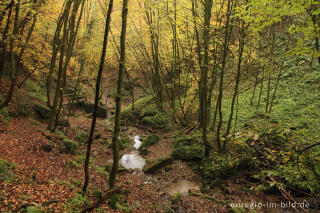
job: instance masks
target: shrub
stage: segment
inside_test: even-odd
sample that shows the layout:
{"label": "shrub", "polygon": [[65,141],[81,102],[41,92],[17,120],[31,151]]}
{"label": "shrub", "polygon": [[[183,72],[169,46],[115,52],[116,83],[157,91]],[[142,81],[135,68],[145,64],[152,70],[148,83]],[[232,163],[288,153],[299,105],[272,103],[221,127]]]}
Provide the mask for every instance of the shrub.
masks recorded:
{"label": "shrub", "polygon": [[76,142],[68,139],[64,139],[63,141],[62,139],[62,150],[66,152],[66,153],[75,154],[77,149],[78,149],[79,144]]}

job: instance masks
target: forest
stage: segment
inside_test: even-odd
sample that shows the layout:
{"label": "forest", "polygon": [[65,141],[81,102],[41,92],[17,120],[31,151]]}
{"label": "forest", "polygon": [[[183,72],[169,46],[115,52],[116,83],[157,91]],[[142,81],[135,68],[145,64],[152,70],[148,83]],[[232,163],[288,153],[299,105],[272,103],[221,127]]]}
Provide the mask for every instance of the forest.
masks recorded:
{"label": "forest", "polygon": [[280,212],[320,212],[320,0],[54,0],[0,0],[0,212],[21,212],[34,213],[57,212],[184,212],[188,213],[211,212],[241,213]]}

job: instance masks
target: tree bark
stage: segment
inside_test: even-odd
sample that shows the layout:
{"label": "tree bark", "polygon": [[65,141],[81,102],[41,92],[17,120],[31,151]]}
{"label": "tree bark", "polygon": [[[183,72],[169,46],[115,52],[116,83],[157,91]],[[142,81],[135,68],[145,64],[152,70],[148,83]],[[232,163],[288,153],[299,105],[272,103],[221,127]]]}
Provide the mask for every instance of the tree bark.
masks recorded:
{"label": "tree bark", "polygon": [[84,184],[82,190],[83,194],[86,194],[87,189],[89,182],[89,163],[91,152],[91,147],[92,147],[94,131],[96,123],[97,111],[99,102],[101,79],[102,79],[102,75],[106,53],[107,48],[108,36],[109,30],[110,32],[111,15],[113,7],[113,0],[110,0],[109,3],[106,21],[104,36],[103,46],[99,67],[98,74],[96,82],[96,88],[95,101],[93,113],[93,117],[91,125],[90,134],[88,139],[86,157],[84,168],[85,178]]}
{"label": "tree bark", "polygon": [[126,57],[125,53],[126,47],[125,43],[126,41],[126,28],[127,24],[128,4],[128,0],[123,0],[122,15],[122,26],[120,40],[120,60],[118,78],[117,86],[116,105],[116,111],[114,124],[114,128],[112,140],[113,148],[113,163],[111,171],[109,177],[109,188],[110,190],[114,189],[115,185],[116,175],[118,170],[119,162],[119,153],[118,140],[120,132],[120,126],[121,110],[122,88],[123,74],[125,71],[125,67]]}

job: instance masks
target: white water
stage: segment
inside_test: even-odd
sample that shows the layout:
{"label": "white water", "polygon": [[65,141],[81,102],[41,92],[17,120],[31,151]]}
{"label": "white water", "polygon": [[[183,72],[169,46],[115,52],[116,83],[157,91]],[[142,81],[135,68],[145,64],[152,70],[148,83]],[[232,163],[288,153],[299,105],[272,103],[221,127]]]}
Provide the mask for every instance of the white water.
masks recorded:
{"label": "white water", "polygon": [[[137,169],[142,170],[142,169],[146,163],[144,158],[140,156],[138,151],[132,151],[131,153],[123,155],[120,161],[120,163],[124,168],[129,169]],[[141,136],[138,135],[134,136],[134,140],[135,144],[134,145],[135,149],[137,149],[141,146],[142,142],[140,141],[140,137]]]}
{"label": "white water", "polygon": [[134,143],[135,141],[134,147],[137,149],[139,149],[142,144],[141,140],[140,142],[140,137],[141,136],[138,135],[134,136]]}

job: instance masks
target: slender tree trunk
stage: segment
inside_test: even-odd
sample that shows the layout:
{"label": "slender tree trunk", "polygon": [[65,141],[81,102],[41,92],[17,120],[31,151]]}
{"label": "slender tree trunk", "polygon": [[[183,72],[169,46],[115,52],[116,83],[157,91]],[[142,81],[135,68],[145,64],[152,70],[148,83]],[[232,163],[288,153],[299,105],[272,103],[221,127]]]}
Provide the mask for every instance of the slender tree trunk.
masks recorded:
{"label": "slender tree trunk", "polygon": [[[241,74],[241,70],[242,58],[245,44],[244,40],[245,38],[244,25],[242,22],[242,28],[240,33],[239,48],[239,57],[238,62],[236,79],[236,83],[233,96],[231,105],[230,114],[227,127],[226,135],[229,135],[230,133],[231,125],[233,117],[235,101],[238,94],[240,80]],[[223,150],[225,150],[226,142],[225,140]]]}
{"label": "slender tree trunk", "polygon": [[55,69],[58,52],[61,44],[60,38],[60,34],[67,15],[68,15],[70,10],[71,4],[73,2],[69,1],[66,1],[64,11],[60,17],[59,17],[55,33],[53,40],[52,47],[52,55],[50,64],[50,68],[49,73],[47,77],[47,83],[46,81],[47,91],[47,106],[50,107],[52,106],[51,99],[51,82],[52,82]]}
{"label": "slender tree trunk", "polygon": [[271,113],[273,105],[273,104],[276,94],[280,80],[281,74],[282,72],[285,59],[285,58],[284,56],[280,66],[277,78],[276,83],[272,96],[270,104],[270,107],[268,113]]}
{"label": "slender tree trunk", "polygon": [[255,79],[254,89],[252,95],[251,99],[250,100],[250,105],[252,106],[253,105],[253,101],[255,97],[256,90],[258,82],[258,79],[259,73],[257,72]]}
{"label": "slender tree trunk", "polygon": [[263,90],[264,80],[264,76],[265,66],[263,66],[262,71],[261,83],[260,87],[260,91],[258,100],[257,109],[260,107],[261,101]]}
{"label": "slender tree trunk", "polygon": [[216,141],[218,145],[218,150],[221,151],[220,133],[222,125],[223,120],[222,107],[223,89],[224,79],[224,75],[225,69],[229,46],[229,41],[232,31],[232,23],[231,18],[233,7],[233,0],[228,0],[227,18],[226,22],[225,31],[225,39],[223,49],[223,55],[221,72],[220,77],[220,82],[218,99],[217,101],[218,105],[219,121],[217,127],[216,137]]}
{"label": "slender tree trunk", "polygon": [[94,131],[96,123],[97,111],[99,102],[101,79],[102,79],[102,75],[104,64],[106,54],[108,38],[109,30],[110,32],[111,15],[113,7],[113,0],[110,0],[109,3],[106,21],[104,36],[103,47],[100,62],[98,74],[96,84],[96,88],[95,101],[93,113],[93,117],[91,125],[90,134],[88,139],[86,157],[85,163],[84,167],[85,179],[82,190],[83,194],[86,194],[87,189],[89,182],[89,164],[91,152],[91,147],[92,147]]}
{"label": "slender tree trunk", "polygon": [[201,68],[201,90],[200,90],[202,94],[201,94],[199,102],[200,102],[200,106],[198,107],[202,107],[201,114],[202,133],[202,137],[203,143],[205,147],[205,156],[208,157],[211,149],[211,146],[207,139],[208,116],[208,85],[207,80],[208,76],[209,56],[209,44],[210,36],[209,38],[210,28],[211,12],[213,1],[211,0],[206,0],[204,6],[204,13],[205,15],[204,20],[203,43],[204,49],[203,62]]}
{"label": "slender tree trunk", "polygon": [[[17,77],[17,70],[15,64],[14,46],[15,42],[15,38],[12,36],[10,39],[10,55],[11,73],[11,82],[10,86],[6,99],[1,103],[0,104],[0,110],[7,106],[11,100],[13,96],[14,90],[16,85]],[[15,13],[13,31],[13,35],[17,35],[18,29],[18,23],[20,7],[20,0],[17,0],[17,3],[15,7]],[[12,5],[12,9],[14,7],[15,3],[13,3]]]}
{"label": "slender tree trunk", "polygon": [[0,60],[0,78],[1,76],[3,71],[5,58],[6,58],[6,42],[11,20],[12,12],[14,8],[15,3],[14,0],[12,0],[10,4],[8,15],[7,21],[6,23],[5,30],[3,32],[2,37],[2,41],[0,43],[2,51],[2,56]]}
{"label": "slender tree trunk", "polygon": [[127,16],[128,12],[128,0],[123,0],[122,17],[122,26],[120,40],[120,60],[118,78],[117,86],[116,105],[116,111],[114,124],[114,128],[112,140],[113,148],[113,163],[111,171],[109,177],[109,186],[110,190],[114,189],[115,185],[116,175],[118,170],[119,162],[119,155],[118,140],[120,132],[120,124],[121,110],[122,88],[123,74],[125,71],[125,67],[126,57],[125,53],[126,45],[125,47],[126,37]]}

